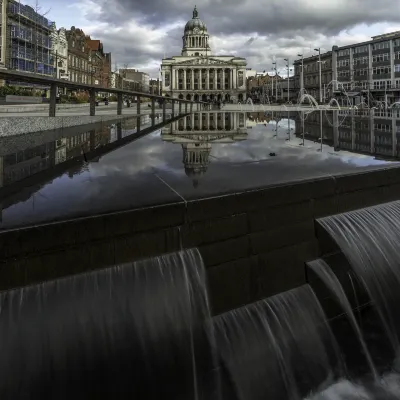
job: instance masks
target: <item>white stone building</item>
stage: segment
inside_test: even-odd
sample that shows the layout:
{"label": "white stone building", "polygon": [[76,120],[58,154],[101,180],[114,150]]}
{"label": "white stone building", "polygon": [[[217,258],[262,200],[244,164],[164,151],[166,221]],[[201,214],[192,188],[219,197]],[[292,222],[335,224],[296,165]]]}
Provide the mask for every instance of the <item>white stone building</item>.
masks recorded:
{"label": "white stone building", "polygon": [[183,153],[183,162],[186,175],[192,180],[194,187],[198,186],[202,176],[206,173],[210,162],[210,156],[213,144],[232,144],[236,142],[246,140],[248,137],[246,125],[246,113],[237,113],[217,111],[205,111],[203,112],[195,112],[185,117],[173,122],[166,127],[162,128],[161,136],[164,141],[170,142],[181,145]]}
{"label": "white stone building", "polygon": [[55,22],[53,23],[51,29],[50,37],[52,46],[51,48],[53,63],[55,71],[55,77],[59,79],[64,79],[69,80],[68,65],[68,41],[66,36],[66,32],[65,28],[61,28],[57,30]]}
{"label": "white stone building", "polygon": [[209,36],[206,25],[199,18],[196,6],[193,12],[193,18],[186,25],[184,29],[182,55],[163,59],[161,64],[162,84],[162,95],[170,97],[205,101],[212,100],[237,102],[246,100],[246,59],[230,55],[213,55],[209,43]]}

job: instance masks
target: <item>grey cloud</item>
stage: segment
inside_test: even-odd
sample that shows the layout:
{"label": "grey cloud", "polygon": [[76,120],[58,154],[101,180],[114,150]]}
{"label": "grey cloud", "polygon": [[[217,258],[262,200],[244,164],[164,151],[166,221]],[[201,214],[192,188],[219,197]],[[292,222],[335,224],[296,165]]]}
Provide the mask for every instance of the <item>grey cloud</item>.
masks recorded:
{"label": "grey cloud", "polygon": [[[248,59],[248,66],[260,70],[271,70],[273,56],[281,67],[285,64],[283,58],[297,59],[297,53],[302,52],[309,55],[315,45],[329,51],[334,43],[330,37],[362,23],[369,24],[380,22],[400,23],[400,14],[393,12],[393,0],[381,0],[378,7],[375,0],[316,0],[312,2],[301,0],[203,0],[198,6],[199,16],[207,25],[211,38],[227,38],[220,50],[213,45],[213,51],[223,50],[229,53],[235,53]],[[158,67],[155,66],[165,54],[169,56],[180,54],[184,23],[191,18],[196,0],[185,2],[181,0],[92,0],[102,8],[100,20],[108,23],[112,27],[120,27],[132,20],[149,29],[164,27],[171,23],[182,22],[181,26],[168,32],[167,37],[156,49],[145,45],[149,37],[126,37],[124,30],[111,34],[100,30],[92,34],[102,39],[107,49],[113,53],[113,59],[121,63],[128,63],[132,66],[144,68],[154,77],[158,77]],[[260,40],[260,36],[267,38]]]}

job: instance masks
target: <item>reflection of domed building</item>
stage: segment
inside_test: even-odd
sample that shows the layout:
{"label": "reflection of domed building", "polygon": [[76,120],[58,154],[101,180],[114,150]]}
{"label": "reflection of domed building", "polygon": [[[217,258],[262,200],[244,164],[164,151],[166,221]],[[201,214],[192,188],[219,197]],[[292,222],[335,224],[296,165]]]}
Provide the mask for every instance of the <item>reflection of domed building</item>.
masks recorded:
{"label": "reflection of domed building", "polygon": [[162,95],[191,100],[211,100],[242,101],[246,99],[246,67],[247,63],[245,59],[231,55],[221,56],[212,56],[209,41],[209,35],[206,25],[199,17],[198,11],[195,6],[192,19],[188,21],[184,28],[183,45],[181,55],[163,59],[161,67],[162,75]]}
{"label": "reflection of domed building", "polygon": [[169,126],[162,129],[161,137],[165,141],[181,144],[183,152],[183,162],[186,174],[193,182],[193,186],[198,186],[199,180],[206,172],[210,161],[209,157],[212,149],[212,144],[228,144],[247,139],[247,130],[245,124],[245,113],[213,112],[206,112],[201,112],[195,113],[172,123]]}

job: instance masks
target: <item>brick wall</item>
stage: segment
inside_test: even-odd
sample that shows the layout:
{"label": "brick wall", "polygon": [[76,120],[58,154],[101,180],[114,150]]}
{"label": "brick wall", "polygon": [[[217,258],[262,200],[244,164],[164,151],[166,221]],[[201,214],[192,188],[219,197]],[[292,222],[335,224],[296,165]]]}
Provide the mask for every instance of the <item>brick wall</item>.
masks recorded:
{"label": "brick wall", "polygon": [[6,232],[0,233],[0,290],[86,271],[175,251],[182,248],[199,247],[208,272],[210,298],[214,315],[222,312],[306,283],[306,271],[304,263],[333,250],[331,241],[322,234],[315,223],[315,218],[394,200],[400,198],[400,168],[391,168],[366,173],[324,178],[202,200],[179,203],[149,208]]}

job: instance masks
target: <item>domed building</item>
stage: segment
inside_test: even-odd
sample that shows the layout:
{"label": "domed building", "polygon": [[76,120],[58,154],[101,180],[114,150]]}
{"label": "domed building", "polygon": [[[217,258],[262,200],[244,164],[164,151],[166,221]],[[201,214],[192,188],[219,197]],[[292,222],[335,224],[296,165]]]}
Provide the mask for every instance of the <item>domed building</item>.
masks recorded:
{"label": "domed building", "polygon": [[185,24],[181,55],[163,59],[161,64],[162,84],[162,94],[169,97],[191,100],[241,102],[246,100],[246,67],[247,63],[245,58],[228,55],[212,55],[207,26],[199,17],[199,13],[195,5],[192,18]]}

